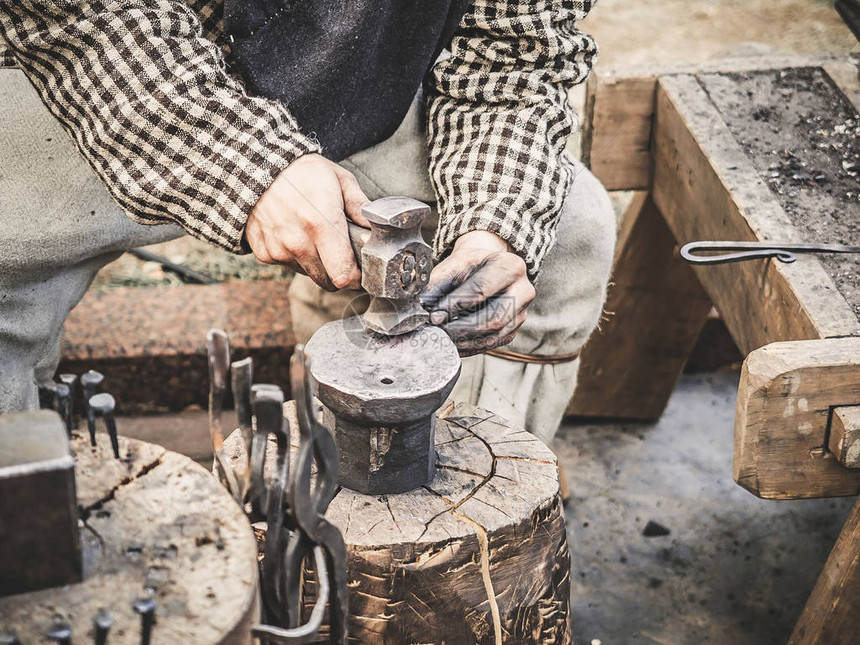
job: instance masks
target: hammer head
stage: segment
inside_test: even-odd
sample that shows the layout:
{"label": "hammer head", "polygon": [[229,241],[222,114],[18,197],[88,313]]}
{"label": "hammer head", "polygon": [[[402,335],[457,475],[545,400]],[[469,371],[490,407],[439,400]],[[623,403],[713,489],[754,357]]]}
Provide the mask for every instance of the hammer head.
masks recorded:
{"label": "hammer head", "polygon": [[362,209],[362,213],[371,224],[371,236],[361,251],[362,271],[362,286],[372,296],[394,300],[402,300],[416,297],[427,283],[432,265],[432,250],[421,237],[420,226],[430,212],[429,206],[414,199],[403,197],[386,197],[367,204]]}

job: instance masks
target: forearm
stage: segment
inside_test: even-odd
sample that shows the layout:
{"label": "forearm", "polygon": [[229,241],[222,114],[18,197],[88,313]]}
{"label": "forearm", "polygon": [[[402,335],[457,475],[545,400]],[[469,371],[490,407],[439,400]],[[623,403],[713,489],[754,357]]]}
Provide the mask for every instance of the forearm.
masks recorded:
{"label": "forearm", "polygon": [[198,18],[181,0],[96,1],[0,0],[0,31],[49,110],[58,118],[80,151],[121,206],[136,220],[152,223],[176,221],[193,234],[231,250],[239,250],[246,219],[259,198],[282,169],[300,155],[320,149],[316,143],[302,135],[290,114],[277,102],[249,97],[226,73],[220,49],[202,36]]}
{"label": "forearm", "polygon": [[593,3],[567,0],[546,3],[543,11],[524,12],[517,1],[477,0],[472,11],[465,16],[451,45],[452,57],[435,66],[428,77],[428,129],[431,179],[440,202],[440,228],[435,242],[438,255],[446,255],[458,237],[471,230],[488,230],[501,236],[526,262],[530,278],[535,279],[545,253],[553,246],[558,215],[573,179],[571,168],[562,155],[569,135],[576,124],[576,115],[567,103],[567,89],[587,77],[597,50],[592,39],[574,28]]}

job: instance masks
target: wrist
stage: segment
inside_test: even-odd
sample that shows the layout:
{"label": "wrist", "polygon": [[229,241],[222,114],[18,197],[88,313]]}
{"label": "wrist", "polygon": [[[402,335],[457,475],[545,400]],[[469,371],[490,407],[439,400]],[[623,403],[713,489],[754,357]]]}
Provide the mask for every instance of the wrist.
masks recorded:
{"label": "wrist", "polygon": [[495,252],[510,251],[511,247],[507,242],[497,234],[486,230],[474,230],[466,233],[460,236],[456,241],[454,245],[455,250],[470,248],[471,249],[482,249]]}

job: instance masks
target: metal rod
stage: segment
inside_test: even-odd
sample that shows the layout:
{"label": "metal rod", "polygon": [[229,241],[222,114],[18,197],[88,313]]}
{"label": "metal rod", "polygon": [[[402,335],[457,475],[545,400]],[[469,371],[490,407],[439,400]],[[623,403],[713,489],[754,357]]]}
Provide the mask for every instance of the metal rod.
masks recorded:
{"label": "metal rod", "polygon": [[210,329],[207,336],[210,387],[209,400],[209,423],[210,433],[216,465],[226,483],[227,487],[240,507],[244,505],[244,493],[233,469],[229,463],[223,449],[224,435],[222,417],[225,393],[229,386],[230,358],[229,340],[225,331],[218,329]]}
{"label": "metal rod", "polygon": [[199,272],[177,263],[175,263],[166,258],[142,249],[138,248],[127,251],[141,260],[155,262],[161,265],[164,269],[177,275],[185,282],[208,285],[221,283],[220,281],[206,274]]}
{"label": "metal rod", "polygon": [[[696,241],[683,245],[680,250],[681,257],[690,264],[699,265],[715,265],[757,259],[774,258],[784,263],[792,263],[797,259],[795,254],[810,253],[860,253],[860,246],[853,246],[834,244],[789,243],[726,241]],[[700,255],[701,252],[715,252],[720,254],[714,255]]]}

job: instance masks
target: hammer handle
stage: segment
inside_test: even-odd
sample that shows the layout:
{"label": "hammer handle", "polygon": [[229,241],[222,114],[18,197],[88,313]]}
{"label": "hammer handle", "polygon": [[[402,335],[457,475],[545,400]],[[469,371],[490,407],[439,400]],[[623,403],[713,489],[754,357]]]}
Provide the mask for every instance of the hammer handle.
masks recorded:
{"label": "hammer handle", "polygon": [[349,237],[359,268],[361,268],[361,252],[369,238],[371,233],[370,229],[362,227],[348,220],[347,222]]}

